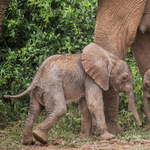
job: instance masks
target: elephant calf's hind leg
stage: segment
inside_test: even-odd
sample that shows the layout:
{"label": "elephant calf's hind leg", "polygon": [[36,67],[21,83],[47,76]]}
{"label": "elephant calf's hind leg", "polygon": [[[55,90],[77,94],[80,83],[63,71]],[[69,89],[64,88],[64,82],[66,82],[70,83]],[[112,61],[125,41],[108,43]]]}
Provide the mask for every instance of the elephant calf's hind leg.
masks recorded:
{"label": "elephant calf's hind leg", "polygon": [[42,111],[44,108],[44,107],[40,105],[38,101],[35,97],[33,93],[35,92],[32,92],[31,94],[30,105],[27,119],[25,127],[23,133],[23,143],[21,144],[26,145],[32,144],[34,143],[32,137],[32,130],[34,122],[35,122],[39,115]]}
{"label": "elephant calf's hind leg", "polygon": [[42,123],[38,125],[36,129],[33,131],[33,135],[36,140],[44,144],[46,144],[48,141],[48,136],[47,138],[48,132],[51,128],[56,122],[59,119],[65,114],[66,114],[67,110],[65,100],[63,93],[63,92],[58,93],[58,92],[57,90],[57,95],[56,92],[53,92],[55,95],[51,96],[51,99],[50,97],[50,93],[46,94],[44,97],[45,100],[46,98],[45,108],[47,113],[47,117]]}

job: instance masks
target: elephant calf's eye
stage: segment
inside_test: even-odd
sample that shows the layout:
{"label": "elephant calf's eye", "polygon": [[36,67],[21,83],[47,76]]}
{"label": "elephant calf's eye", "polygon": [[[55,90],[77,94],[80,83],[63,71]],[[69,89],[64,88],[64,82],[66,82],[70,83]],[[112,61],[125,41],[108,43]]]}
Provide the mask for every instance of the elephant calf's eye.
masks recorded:
{"label": "elephant calf's eye", "polygon": [[127,77],[129,76],[126,75],[122,76],[123,83],[124,82],[129,78]]}
{"label": "elephant calf's eye", "polygon": [[145,86],[148,90],[149,88],[149,84],[147,83],[146,82]]}

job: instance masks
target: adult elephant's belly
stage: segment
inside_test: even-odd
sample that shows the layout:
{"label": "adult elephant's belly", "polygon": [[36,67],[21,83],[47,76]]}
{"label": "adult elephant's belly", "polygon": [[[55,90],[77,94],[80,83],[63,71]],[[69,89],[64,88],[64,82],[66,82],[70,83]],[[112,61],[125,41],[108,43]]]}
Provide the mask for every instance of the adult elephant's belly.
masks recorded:
{"label": "adult elephant's belly", "polygon": [[144,34],[140,32],[142,31],[138,30],[137,33],[137,35],[135,40],[131,47],[131,50],[136,62],[136,64],[138,67],[140,71],[140,73],[143,79],[144,74],[147,70],[148,69],[150,68],[150,60],[149,62],[150,56],[150,33],[148,32],[147,32]]}

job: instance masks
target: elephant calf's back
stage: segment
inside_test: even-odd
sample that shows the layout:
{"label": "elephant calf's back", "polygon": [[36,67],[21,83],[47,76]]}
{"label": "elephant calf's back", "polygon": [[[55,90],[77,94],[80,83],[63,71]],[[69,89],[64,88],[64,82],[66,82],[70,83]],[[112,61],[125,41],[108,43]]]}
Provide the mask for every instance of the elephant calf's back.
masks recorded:
{"label": "elephant calf's back", "polygon": [[64,95],[67,102],[68,103],[84,96],[84,82],[86,74],[85,73],[82,66],[81,59],[81,54],[73,54],[69,55],[55,55],[48,58],[43,62],[38,71],[36,75],[39,79],[39,84],[42,89],[44,89],[48,87],[51,89],[56,88],[63,88]]}

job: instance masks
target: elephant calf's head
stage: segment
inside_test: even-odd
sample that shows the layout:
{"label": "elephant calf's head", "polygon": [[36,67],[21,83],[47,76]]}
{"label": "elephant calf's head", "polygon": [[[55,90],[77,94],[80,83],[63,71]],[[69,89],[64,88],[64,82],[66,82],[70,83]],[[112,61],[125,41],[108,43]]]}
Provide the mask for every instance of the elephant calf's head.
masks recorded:
{"label": "elephant calf's head", "polygon": [[84,48],[82,55],[82,64],[85,71],[88,75],[92,77],[97,84],[104,90],[108,90],[110,86],[112,86],[116,92],[127,92],[131,90],[132,89],[133,91],[132,80],[132,75],[130,70],[126,62],[115,55],[105,50],[99,46],[93,43],[90,43],[89,45]]}
{"label": "elephant calf's head", "polygon": [[110,84],[116,92],[119,92],[128,93],[132,91],[133,93],[133,88],[132,75],[130,69],[128,65],[124,60],[119,59],[115,61],[115,64],[111,72],[110,77]]}

